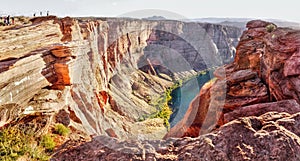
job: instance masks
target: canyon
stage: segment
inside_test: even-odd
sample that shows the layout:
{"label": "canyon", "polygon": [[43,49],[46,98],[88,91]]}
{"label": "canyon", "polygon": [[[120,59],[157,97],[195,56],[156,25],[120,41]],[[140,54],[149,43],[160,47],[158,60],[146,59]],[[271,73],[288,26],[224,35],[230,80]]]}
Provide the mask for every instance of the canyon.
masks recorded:
{"label": "canyon", "polygon": [[247,23],[247,30],[243,32],[237,48],[237,52],[233,62],[218,68],[214,73],[215,78],[204,85],[199,94],[191,103],[183,119],[178,123],[165,135],[164,140],[145,140],[123,141],[103,136],[94,137],[91,141],[71,149],[62,152],[54,156],[52,160],[75,159],[79,156],[85,159],[96,160],[190,160],[229,160],[287,160],[296,161],[300,159],[299,150],[300,146],[299,121],[300,108],[299,103],[299,63],[300,31],[287,28],[278,27],[273,23],[256,20]]}
{"label": "canyon", "polygon": [[[1,31],[0,48],[0,114],[0,126],[23,124],[35,127],[38,133],[45,133],[52,129],[55,123],[60,123],[72,129],[72,133],[79,137],[89,138],[91,136],[104,135],[118,138],[122,140],[129,139],[160,139],[167,133],[166,118],[150,117],[161,111],[161,104],[167,103],[159,101],[165,91],[177,81],[197,74],[197,72],[232,61],[235,54],[235,47],[238,42],[242,30],[235,27],[197,23],[188,23],[170,20],[158,21],[131,19],[105,18],[58,18],[53,16],[32,18],[28,24],[6,27]],[[42,120],[42,123],[36,124]]]}
{"label": "canyon", "polygon": [[[107,18],[60,18],[49,16],[33,18],[29,24],[6,27],[0,31],[0,127],[19,126],[29,128],[37,135],[51,133],[56,123],[60,123],[70,128],[72,132],[55,151],[50,160],[223,160],[299,160],[300,143],[299,120],[300,111],[299,66],[300,31],[288,28],[277,27],[274,23],[257,20],[248,22],[244,31],[240,28],[213,24],[167,20],[160,21],[150,20]],[[192,101],[182,119],[174,126],[168,129],[165,118],[152,116],[162,113],[168,100],[166,92],[183,79],[194,77],[201,71],[218,67],[212,74],[215,78],[203,85],[199,93]]]}

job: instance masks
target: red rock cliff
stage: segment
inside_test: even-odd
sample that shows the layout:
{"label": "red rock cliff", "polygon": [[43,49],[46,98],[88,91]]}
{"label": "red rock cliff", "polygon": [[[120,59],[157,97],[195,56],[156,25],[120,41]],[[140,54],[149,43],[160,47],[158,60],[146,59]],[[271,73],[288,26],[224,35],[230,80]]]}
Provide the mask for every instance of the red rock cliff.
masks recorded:
{"label": "red rock cliff", "polygon": [[[96,137],[91,141],[74,148],[70,148],[55,154],[53,160],[132,160],[195,160],[224,161],[261,160],[265,161],[280,160],[300,161],[300,136],[300,108],[298,95],[299,91],[299,63],[298,52],[300,32],[288,29],[280,28],[275,29],[274,25],[261,21],[252,21],[247,24],[248,30],[244,32],[238,47],[237,55],[234,62],[215,71],[216,79],[209,82],[202,88],[199,94],[192,102],[183,120],[170,130],[166,137],[176,137],[191,136],[196,138],[187,137],[181,138],[169,138],[165,140],[135,140],[119,141],[118,139],[101,136]],[[204,133],[208,134],[198,136]]]}
{"label": "red rock cliff", "polygon": [[[132,19],[104,18],[80,18],[76,19],[68,17],[61,19],[54,16],[38,17],[31,19],[31,23],[17,26],[0,27],[0,128],[13,122],[17,124],[23,118],[44,118],[46,122],[40,131],[46,131],[57,123],[64,123],[65,125],[89,135],[108,135],[124,139],[129,138],[162,138],[167,131],[162,118],[151,119],[150,116],[158,111],[155,100],[163,94],[166,87],[171,86],[174,80],[193,74],[210,66],[215,66],[223,63],[215,60],[222,55],[229,61],[234,53],[233,47],[240,35],[241,29],[219,25],[211,25],[174,21],[153,21]],[[210,64],[205,64],[204,60],[209,60]],[[145,117],[149,120],[142,121]],[[26,119],[28,123],[31,119]]]}
{"label": "red rock cliff", "polygon": [[[268,111],[286,112],[291,114],[299,112],[300,92],[300,31],[296,31],[288,28],[279,28],[274,24],[258,20],[254,21],[250,21],[247,25],[248,30],[244,32],[238,45],[235,59],[233,63],[224,66],[218,69],[214,73],[216,79],[212,82],[207,83],[201,90],[199,95],[193,101],[190,105],[188,111],[184,117],[177,125],[173,127],[165,137],[179,137],[190,136],[195,137],[213,131],[226,123],[240,116],[258,116]],[[276,101],[288,100],[283,104],[277,104]],[[263,104],[267,102],[275,102],[270,104]]]}

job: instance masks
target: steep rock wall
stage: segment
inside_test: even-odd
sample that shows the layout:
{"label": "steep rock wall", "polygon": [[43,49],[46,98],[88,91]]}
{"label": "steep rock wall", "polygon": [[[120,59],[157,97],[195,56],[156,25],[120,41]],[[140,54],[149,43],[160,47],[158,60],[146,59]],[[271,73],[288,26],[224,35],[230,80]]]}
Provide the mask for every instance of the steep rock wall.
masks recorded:
{"label": "steep rock wall", "polygon": [[[171,86],[173,81],[196,73],[197,71],[222,64],[220,57],[225,52],[218,52],[218,46],[222,46],[222,51],[226,50],[225,54],[233,54],[233,46],[239,35],[240,29],[214,25],[204,28],[203,24],[193,23],[185,23],[177,21],[152,21],[125,19],[75,19],[69,18],[59,19],[55,17],[32,18],[32,24],[13,27],[1,31],[0,50],[0,107],[1,119],[0,126],[11,123],[17,124],[21,118],[29,118],[44,117],[49,121],[41,128],[45,130],[54,122],[60,122],[72,127],[73,131],[83,132],[90,135],[104,134],[121,138],[153,138],[162,137],[166,131],[162,119],[154,119],[138,122],[139,118],[149,115],[158,110],[150,103],[163,93],[166,87]],[[159,53],[155,50],[157,46],[169,49],[164,52]],[[218,43],[217,39],[222,39],[229,43],[227,47]],[[229,34],[224,30],[237,30]],[[219,38],[212,38],[217,34]],[[207,30],[212,30],[208,35]]]}
{"label": "steep rock wall", "polygon": [[165,137],[177,137],[190,136],[195,137],[212,131],[232,120],[228,118],[242,116],[248,116],[252,115],[257,116],[269,111],[285,112],[290,113],[295,113],[299,111],[274,107],[261,106],[260,103],[273,102],[291,99],[295,100],[289,107],[299,106],[299,73],[299,42],[300,36],[299,31],[287,28],[281,28],[272,23],[256,20],[258,21],[250,21],[247,25],[248,30],[244,32],[237,47],[237,53],[234,62],[216,70],[214,73],[216,80],[205,85],[201,90],[199,94],[190,105],[188,111],[182,120],[173,128],[168,133]]}
{"label": "steep rock wall", "polygon": [[244,32],[237,49],[237,55],[234,62],[215,71],[216,78],[205,85],[191,104],[183,120],[170,130],[166,140],[131,140],[121,141],[117,139],[103,136],[97,136],[90,141],[73,148],[63,150],[53,156],[52,160],[70,160],[80,158],[79,160],[115,160],[119,159],[124,160],[197,160],[228,161],[235,160],[239,161],[246,160],[285,160],[298,161],[300,157],[299,153],[300,133],[299,127],[300,123],[300,109],[298,93],[299,71],[299,61],[298,57],[300,32],[286,28],[277,28],[274,24],[261,21],[252,21],[247,24],[248,30]]}

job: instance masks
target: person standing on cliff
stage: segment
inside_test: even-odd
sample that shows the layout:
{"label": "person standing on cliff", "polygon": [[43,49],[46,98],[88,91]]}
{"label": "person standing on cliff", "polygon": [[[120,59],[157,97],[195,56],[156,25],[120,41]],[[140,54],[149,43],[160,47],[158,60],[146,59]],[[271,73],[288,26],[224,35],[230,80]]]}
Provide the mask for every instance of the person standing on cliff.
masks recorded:
{"label": "person standing on cliff", "polygon": [[42,10],[40,13],[40,16],[42,16]]}
{"label": "person standing on cliff", "polygon": [[36,15],[36,13],[34,13],[33,16],[34,18]]}
{"label": "person standing on cliff", "polygon": [[8,26],[9,24],[10,26],[10,15],[8,15],[7,18],[6,22]]}
{"label": "person standing on cliff", "polygon": [[47,11],[47,16],[49,16],[49,11]]}

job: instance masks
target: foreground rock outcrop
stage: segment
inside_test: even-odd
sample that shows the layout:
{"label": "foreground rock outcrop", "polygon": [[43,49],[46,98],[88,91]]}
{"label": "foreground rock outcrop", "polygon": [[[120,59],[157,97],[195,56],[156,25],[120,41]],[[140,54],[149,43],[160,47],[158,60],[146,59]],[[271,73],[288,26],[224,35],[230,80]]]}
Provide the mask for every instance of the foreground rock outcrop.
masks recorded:
{"label": "foreground rock outcrop", "polygon": [[298,128],[300,121],[300,113],[293,114],[273,112],[268,112],[258,117],[254,116],[240,118],[230,122],[212,133],[195,138],[171,138],[166,140],[148,141],[129,141],[121,142],[116,139],[102,136],[96,137],[90,142],[81,145],[77,147],[55,155],[52,159],[53,161],[58,160],[150,160],[203,160],[218,161],[241,160],[262,160],[266,161],[273,160],[285,160],[296,161],[300,159],[299,149],[300,151],[300,132]]}

